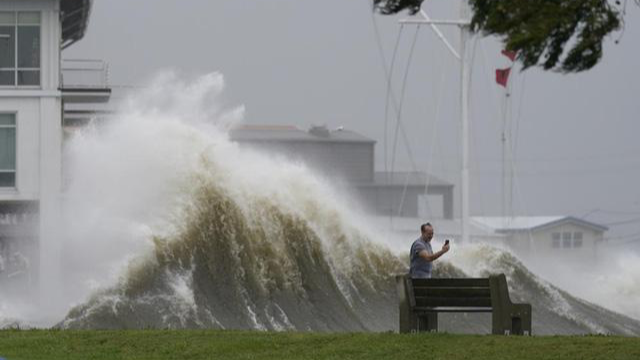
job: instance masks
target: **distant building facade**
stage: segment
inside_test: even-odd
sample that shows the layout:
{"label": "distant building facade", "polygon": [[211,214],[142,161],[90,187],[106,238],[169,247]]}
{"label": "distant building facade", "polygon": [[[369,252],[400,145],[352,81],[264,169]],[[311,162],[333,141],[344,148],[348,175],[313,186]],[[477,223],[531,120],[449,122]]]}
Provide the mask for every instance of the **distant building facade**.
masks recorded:
{"label": "distant building facade", "polygon": [[453,194],[454,186],[436,177],[420,172],[375,172],[373,181],[356,185],[363,203],[371,208],[376,209],[375,214],[380,215],[408,218],[417,217],[421,214],[419,203],[426,194],[432,201],[434,196],[441,198],[438,203],[441,207],[440,212],[431,205],[429,211],[432,215],[432,219],[439,218],[449,220],[453,219]]}
{"label": "distant building facade", "polygon": [[326,176],[339,178],[353,183],[370,182],[374,175],[374,151],[375,141],[354,132],[345,130],[335,131],[330,131],[325,127],[315,127],[306,132],[294,126],[279,126],[245,125],[234,129],[230,133],[231,140],[254,147],[281,154],[296,161],[301,161],[320,171]]}
{"label": "distant building facade", "polygon": [[604,235],[608,228],[602,225],[569,216],[543,217],[472,217],[472,223],[476,226],[491,230],[503,236],[503,244],[517,254],[524,257],[533,256],[549,256],[567,259],[595,259],[600,247],[605,241]]}
{"label": "distant building facade", "polygon": [[231,139],[239,143],[280,154],[296,161],[302,161],[322,174],[344,182],[353,189],[364,206],[374,214],[402,217],[417,217],[419,212],[419,202],[422,195],[441,197],[442,209],[440,213],[443,218],[453,219],[453,185],[424,173],[414,172],[375,172],[375,141],[355,132],[342,129],[330,130],[324,126],[316,126],[307,131],[302,130],[294,126],[281,126],[245,125],[234,129],[230,133]]}

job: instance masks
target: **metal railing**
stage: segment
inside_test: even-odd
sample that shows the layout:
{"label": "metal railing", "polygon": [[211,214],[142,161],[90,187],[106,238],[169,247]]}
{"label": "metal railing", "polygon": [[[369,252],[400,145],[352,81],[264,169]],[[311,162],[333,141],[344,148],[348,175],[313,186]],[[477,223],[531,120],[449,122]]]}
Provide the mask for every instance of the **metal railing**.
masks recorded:
{"label": "metal railing", "polygon": [[78,88],[101,89],[109,88],[109,64],[103,60],[85,59],[63,59],[61,69],[61,88]]}

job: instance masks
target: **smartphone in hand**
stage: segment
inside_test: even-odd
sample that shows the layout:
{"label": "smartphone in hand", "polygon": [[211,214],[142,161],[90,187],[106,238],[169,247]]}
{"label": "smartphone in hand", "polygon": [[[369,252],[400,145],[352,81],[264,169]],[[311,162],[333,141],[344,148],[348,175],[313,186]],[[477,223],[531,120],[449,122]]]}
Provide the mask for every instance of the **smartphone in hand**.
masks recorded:
{"label": "smartphone in hand", "polygon": [[450,241],[448,238],[445,242],[445,245],[449,245]]}

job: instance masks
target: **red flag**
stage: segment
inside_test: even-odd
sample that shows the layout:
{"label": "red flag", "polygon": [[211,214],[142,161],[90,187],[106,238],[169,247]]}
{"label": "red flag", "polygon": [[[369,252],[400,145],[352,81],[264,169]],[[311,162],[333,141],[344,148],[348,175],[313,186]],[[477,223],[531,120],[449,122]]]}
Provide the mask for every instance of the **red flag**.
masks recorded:
{"label": "red flag", "polygon": [[496,69],[496,82],[504,87],[508,86],[507,85],[508,79],[511,69],[512,68],[506,68],[504,69]]}
{"label": "red flag", "polygon": [[515,60],[517,53],[513,51],[503,50],[500,52],[505,56],[509,58],[512,62],[515,61]]}

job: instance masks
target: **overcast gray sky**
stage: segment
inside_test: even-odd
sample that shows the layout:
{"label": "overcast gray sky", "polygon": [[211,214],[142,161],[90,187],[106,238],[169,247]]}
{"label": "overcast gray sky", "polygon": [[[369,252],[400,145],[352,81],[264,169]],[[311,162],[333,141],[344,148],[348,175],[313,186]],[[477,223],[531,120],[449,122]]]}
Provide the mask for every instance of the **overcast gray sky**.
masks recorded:
{"label": "overcast gray sky", "polygon": [[[369,0],[96,0],[86,38],[63,53],[65,58],[100,58],[110,63],[112,84],[140,85],[163,69],[175,69],[190,77],[214,71],[223,72],[227,83],[224,102],[230,106],[245,105],[247,123],[292,124],[305,128],[312,124],[342,125],[377,140],[377,166],[383,170],[386,81],[376,42]],[[639,71],[640,9],[630,1],[626,18],[626,30],[618,46],[613,43],[620,33],[607,40],[603,62],[585,74],[565,75],[533,69],[512,75],[511,117],[514,133],[516,174],[515,213],[521,215],[582,215],[593,212],[587,219],[609,222],[640,218],[640,121],[640,75]],[[404,102],[403,120],[418,167],[457,185],[460,150],[458,110],[458,65],[429,28],[419,29]],[[475,46],[471,108],[472,135],[471,209],[473,215],[501,215],[501,107],[504,90],[493,83],[494,69],[508,65],[507,59],[499,54],[500,46],[496,39],[482,38]],[[394,90],[399,93],[415,29],[404,28],[394,72]],[[399,31],[398,17],[376,17],[388,63]],[[425,5],[435,19],[455,14],[454,1],[434,0]],[[401,137],[396,169],[412,169]],[[639,221],[613,231],[620,234],[640,232]],[[456,46],[456,31],[443,30]],[[391,121],[388,135],[390,148],[394,125]]]}

